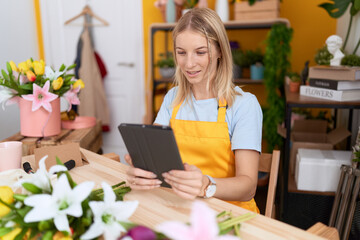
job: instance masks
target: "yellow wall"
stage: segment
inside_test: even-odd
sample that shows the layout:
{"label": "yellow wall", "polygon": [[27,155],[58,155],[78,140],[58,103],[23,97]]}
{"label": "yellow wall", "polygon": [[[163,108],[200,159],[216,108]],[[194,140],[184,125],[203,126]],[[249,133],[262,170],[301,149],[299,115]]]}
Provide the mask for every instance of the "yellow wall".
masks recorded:
{"label": "yellow wall", "polygon": [[[301,72],[306,60],[310,60],[310,65],[315,65],[314,56],[317,49],[323,46],[327,37],[336,33],[336,20],[330,18],[325,11],[317,6],[326,0],[282,0],[280,14],[281,18],[287,18],[290,22],[291,26],[294,30],[293,40],[291,44],[292,50],[291,62],[293,71]],[[146,86],[149,86],[148,68],[149,48],[149,27],[151,23],[159,22],[163,22],[162,16],[159,9],[154,6],[155,0],[143,0],[144,34],[146,76]],[[259,47],[264,50],[266,45],[262,42],[265,40],[268,30],[233,30],[228,32],[229,39],[239,41],[242,49],[255,49]],[[261,104],[265,104],[265,99],[263,86],[255,85],[257,86],[247,86],[245,91],[249,91],[257,95]],[[159,33],[155,40],[157,50],[156,55],[163,49],[164,43],[161,39],[164,36]],[[208,0],[208,6],[214,10],[215,0]],[[233,6],[230,6],[230,18],[233,18]]]}

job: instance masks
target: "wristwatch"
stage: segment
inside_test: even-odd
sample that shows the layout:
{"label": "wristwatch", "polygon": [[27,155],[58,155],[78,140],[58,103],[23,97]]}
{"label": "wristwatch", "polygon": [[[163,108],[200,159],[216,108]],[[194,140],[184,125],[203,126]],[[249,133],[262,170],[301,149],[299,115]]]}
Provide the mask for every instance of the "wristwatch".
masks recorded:
{"label": "wristwatch", "polygon": [[204,198],[209,198],[213,196],[214,196],[214,195],[216,191],[216,183],[214,179],[210,176],[208,175],[204,175],[207,176],[209,178],[210,182],[210,184],[206,187],[205,192]]}

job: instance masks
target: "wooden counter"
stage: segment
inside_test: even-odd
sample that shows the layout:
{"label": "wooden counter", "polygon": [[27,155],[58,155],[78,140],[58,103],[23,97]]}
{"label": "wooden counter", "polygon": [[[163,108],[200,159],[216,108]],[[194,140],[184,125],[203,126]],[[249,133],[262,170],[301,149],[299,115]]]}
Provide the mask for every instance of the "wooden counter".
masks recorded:
{"label": "wooden counter", "polygon": [[60,134],[55,136],[47,137],[31,137],[21,136],[20,132],[10,137],[0,141],[0,142],[7,141],[21,141],[23,144],[23,156],[34,154],[34,149],[37,148],[49,146],[53,146],[70,143],[79,143],[80,147],[90,150],[94,152],[99,152],[102,146],[102,125],[100,120],[97,120],[97,124],[93,127],[80,129],[71,130],[67,129],[62,129]]}
{"label": "wooden counter", "polygon": [[[175,220],[184,222],[188,222],[191,208],[193,201],[181,199],[169,189],[161,187],[157,189],[145,191],[138,191],[134,190],[125,195],[125,200],[139,200],[139,206],[134,214],[130,219],[135,223],[144,225],[153,228],[160,223],[169,220]],[[323,239],[313,234],[279,221],[258,214],[256,217],[242,224],[240,231],[243,240],[257,240],[308,239],[316,240]],[[78,183],[89,180],[95,182],[97,188],[104,181],[110,184],[115,184],[125,180],[127,166],[123,164],[86,150],[82,149],[83,154],[85,155],[89,163],[83,166],[74,168],[70,172],[72,177]],[[198,198],[198,200],[204,201],[213,209],[218,212],[225,210],[231,210],[235,216],[249,212],[249,211],[215,198],[207,199],[202,199]],[[23,157],[23,161],[28,161],[34,165],[34,155]]]}

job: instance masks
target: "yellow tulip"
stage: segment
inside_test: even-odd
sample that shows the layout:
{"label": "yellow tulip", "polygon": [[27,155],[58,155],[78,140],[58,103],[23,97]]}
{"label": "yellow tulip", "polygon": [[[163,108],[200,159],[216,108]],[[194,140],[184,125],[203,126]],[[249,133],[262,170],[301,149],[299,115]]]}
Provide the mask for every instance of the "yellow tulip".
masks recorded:
{"label": "yellow tulip", "polygon": [[10,61],[9,63],[11,67],[12,71],[14,71],[18,72],[19,71],[16,65],[13,61]]}
{"label": "yellow tulip", "polygon": [[36,77],[34,73],[30,70],[29,69],[26,73],[26,75],[27,77],[30,82],[34,82],[36,79]]}
{"label": "yellow tulip", "polygon": [[33,62],[34,70],[36,75],[43,75],[45,70],[45,66],[43,62],[39,61],[41,62],[37,61],[35,61]]}
{"label": "yellow tulip", "polygon": [[80,79],[78,79],[73,85],[73,89],[75,89],[79,87],[80,85],[80,89],[83,89],[85,86],[84,82]]}
{"label": "yellow tulip", "polygon": [[[13,196],[13,192],[11,188],[7,186],[0,186],[0,196],[1,200],[5,202],[6,203],[11,204],[14,200]],[[4,204],[0,203],[0,218],[4,216],[10,212],[10,209],[6,206]]]}
{"label": "yellow tulip", "polygon": [[42,64],[45,66],[45,64],[44,60],[41,59],[40,62]]}
{"label": "yellow tulip", "polygon": [[16,236],[21,232],[21,228],[16,228],[12,230],[12,231],[1,237],[1,240],[11,240],[15,239]]}
{"label": "yellow tulip", "polygon": [[26,62],[22,62],[18,64],[19,71],[23,72],[21,73],[26,73],[29,69],[29,68]]}
{"label": "yellow tulip", "polygon": [[58,78],[52,82],[52,86],[54,90],[58,90],[62,87],[63,83],[63,79],[64,78],[60,77]]}
{"label": "yellow tulip", "polygon": [[33,68],[33,63],[29,58],[26,62],[29,68]]}

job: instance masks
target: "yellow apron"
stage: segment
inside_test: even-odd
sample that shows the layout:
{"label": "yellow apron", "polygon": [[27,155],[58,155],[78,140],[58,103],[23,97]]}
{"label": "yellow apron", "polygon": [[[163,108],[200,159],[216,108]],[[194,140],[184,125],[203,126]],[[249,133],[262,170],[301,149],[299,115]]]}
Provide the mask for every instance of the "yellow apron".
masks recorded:
{"label": "yellow apron", "polygon": [[[235,157],[231,147],[227,123],[225,121],[227,102],[222,103],[219,100],[218,117],[217,122],[194,121],[186,120],[181,120],[175,119],[181,104],[180,104],[173,109],[172,115],[170,120],[170,124],[174,132],[175,136],[182,160],[187,163],[198,167],[204,175],[209,175],[215,178],[226,178],[235,176]],[[246,202],[234,201],[228,201],[228,202],[257,213],[260,213],[253,198],[252,200]]]}

